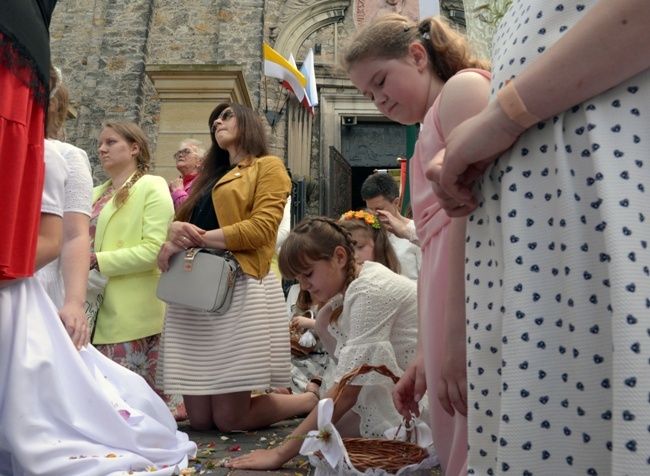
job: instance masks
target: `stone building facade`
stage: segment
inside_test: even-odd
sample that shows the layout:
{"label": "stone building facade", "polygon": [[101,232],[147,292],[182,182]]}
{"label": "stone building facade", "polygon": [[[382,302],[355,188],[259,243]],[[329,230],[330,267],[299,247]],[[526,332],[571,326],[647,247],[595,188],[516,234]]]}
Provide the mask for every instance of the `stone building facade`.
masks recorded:
{"label": "stone building facade", "polygon": [[[149,139],[154,158],[152,172],[170,179],[178,175],[171,157],[181,139],[192,137],[200,139],[209,147],[208,115],[217,103],[226,100],[244,103],[258,111],[263,118],[273,154],[283,158],[295,177],[303,177],[308,196],[307,213],[331,214],[332,208],[332,155],[344,149],[360,161],[351,170],[368,175],[370,169],[397,165],[393,160],[403,153],[403,128],[383,118],[369,101],[361,96],[336,66],[342,45],[356,31],[355,16],[361,6],[375,2],[393,4],[382,0],[143,0],[60,0],[55,10],[50,29],[53,63],[61,68],[71,96],[71,117],[66,125],[67,140],[89,152],[96,184],[106,179],[97,158],[97,139],[103,122],[118,119],[133,121],[141,126]],[[311,47],[315,50],[315,64],[320,103],[313,117],[273,79],[263,77],[262,46],[263,39],[286,58],[292,52],[299,64]],[[464,18],[462,0],[442,0],[442,12],[462,25]]]}

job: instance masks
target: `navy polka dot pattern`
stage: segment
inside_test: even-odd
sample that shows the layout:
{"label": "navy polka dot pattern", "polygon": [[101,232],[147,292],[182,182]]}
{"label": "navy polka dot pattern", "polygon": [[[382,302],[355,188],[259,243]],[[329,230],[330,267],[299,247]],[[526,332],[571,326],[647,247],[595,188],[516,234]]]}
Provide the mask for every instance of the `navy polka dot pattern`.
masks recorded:
{"label": "navy polka dot pattern", "polygon": [[[498,159],[479,184],[479,208],[468,220],[466,271],[469,434],[468,474],[482,475],[650,475],[650,216],[646,187],[650,187],[650,71],[646,71],[620,85],[535,126],[520,137],[511,150]],[[494,38],[493,95],[543,53],[588,12],[597,1],[515,0]]]}

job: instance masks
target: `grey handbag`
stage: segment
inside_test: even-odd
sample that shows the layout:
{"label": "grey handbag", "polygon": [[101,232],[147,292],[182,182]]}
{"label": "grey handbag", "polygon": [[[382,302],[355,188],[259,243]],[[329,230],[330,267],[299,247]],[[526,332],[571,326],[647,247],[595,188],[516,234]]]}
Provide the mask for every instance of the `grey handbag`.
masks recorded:
{"label": "grey handbag", "polygon": [[162,274],[157,287],[157,297],[165,302],[190,308],[222,314],[226,313],[229,309],[239,266],[232,254],[228,252],[224,253],[217,250],[202,248],[192,248],[171,256],[169,270]]}

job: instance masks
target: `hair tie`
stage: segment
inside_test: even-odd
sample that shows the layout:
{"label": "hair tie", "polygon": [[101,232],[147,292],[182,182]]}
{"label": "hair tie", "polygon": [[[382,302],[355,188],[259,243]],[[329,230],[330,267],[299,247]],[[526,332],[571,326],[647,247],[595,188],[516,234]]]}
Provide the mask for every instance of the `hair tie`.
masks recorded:
{"label": "hair tie", "polygon": [[421,35],[424,39],[429,40],[431,39],[429,32],[430,26],[430,22],[427,22],[426,24],[419,27],[418,26],[418,30]]}

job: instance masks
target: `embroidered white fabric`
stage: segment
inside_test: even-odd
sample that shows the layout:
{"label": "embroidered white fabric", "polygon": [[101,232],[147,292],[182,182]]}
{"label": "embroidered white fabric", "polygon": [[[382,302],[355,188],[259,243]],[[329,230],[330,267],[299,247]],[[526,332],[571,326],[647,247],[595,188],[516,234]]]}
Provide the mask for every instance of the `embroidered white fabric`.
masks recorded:
{"label": "embroidered white fabric", "polygon": [[[417,308],[415,283],[403,276],[397,275],[377,262],[365,262],[358,278],[351,283],[345,294],[342,313],[337,324],[329,326],[331,334],[337,339],[335,355],[338,359],[336,378],[337,383],[345,374],[364,364],[375,365],[385,365],[399,377],[415,357],[417,346]],[[351,384],[363,386],[353,411],[361,417],[360,434],[365,437],[383,437],[385,429],[398,425],[401,418],[394,407],[391,396],[394,384],[388,377],[373,372],[357,376]]]}
{"label": "embroidered white fabric", "polygon": [[92,198],[93,184],[90,164],[86,152],[79,148],[69,144],[55,140],[50,141],[65,159],[68,169],[68,179],[65,186],[65,199],[64,212],[76,212],[85,214],[90,216],[92,208]]}

